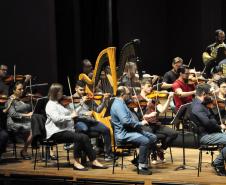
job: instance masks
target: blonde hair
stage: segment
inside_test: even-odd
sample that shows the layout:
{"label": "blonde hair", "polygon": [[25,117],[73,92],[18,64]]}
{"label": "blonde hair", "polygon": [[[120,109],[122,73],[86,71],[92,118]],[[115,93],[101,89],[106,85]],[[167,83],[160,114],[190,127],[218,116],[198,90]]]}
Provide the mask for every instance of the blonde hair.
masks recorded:
{"label": "blonde hair", "polygon": [[57,101],[58,99],[58,93],[61,91],[63,91],[63,86],[59,83],[53,83],[50,87],[49,89],[48,96],[50,100]]}

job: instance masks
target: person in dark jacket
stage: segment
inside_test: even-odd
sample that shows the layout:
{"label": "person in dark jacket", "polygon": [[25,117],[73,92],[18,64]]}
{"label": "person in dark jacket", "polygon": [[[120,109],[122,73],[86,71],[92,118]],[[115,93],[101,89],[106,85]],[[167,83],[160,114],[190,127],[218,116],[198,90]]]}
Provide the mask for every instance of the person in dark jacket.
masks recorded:
{"label": "person in dark jacket", "polygon": [[[219,124],[215,118],[214,116],[205,105],[205,102],[209,95],[210,91],[210,85],[206,84],[200,84],[196,86],[196,96],[191,105],[191,111],[190,118],[198,127],[199,131],[200,143],[203,144],[216,144],[225,145],[226,143],[226,134],[221,132],[226,128],[224,124],[223,123]],[[225,168],[224,166],[224,162],[226,158],[226,147],[224,147],[220,152],[220,153],[217,157],[213,162],[212,165],[214,168],[217,174],[218,175],[222,176],[226,176]]]}

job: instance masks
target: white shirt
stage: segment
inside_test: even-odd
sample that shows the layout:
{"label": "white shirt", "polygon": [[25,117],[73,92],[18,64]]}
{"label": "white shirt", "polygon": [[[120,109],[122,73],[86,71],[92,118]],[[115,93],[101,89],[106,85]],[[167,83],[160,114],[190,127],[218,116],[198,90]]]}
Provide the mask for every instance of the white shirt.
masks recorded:
{"label": "white shirt", "polygon": [[70,131],[74,131],[74,122],[71,116],[71,112],[56,101],[49,100],[46,106],[46,112],[47,118],[45,126],[46,130],[46,137],[47,139],[51,137],[53,134],[67,130]]}

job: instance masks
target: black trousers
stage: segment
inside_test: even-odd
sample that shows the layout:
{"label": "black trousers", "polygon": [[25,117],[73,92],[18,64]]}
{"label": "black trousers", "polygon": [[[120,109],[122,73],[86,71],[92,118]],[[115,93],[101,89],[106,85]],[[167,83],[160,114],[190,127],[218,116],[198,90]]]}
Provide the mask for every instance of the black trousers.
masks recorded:
{"label": "black trousers", "polygon": [[61,131],[63,132],[56,133],[51,136],[50,139],[53,139],[55,142],[60,143],[74,143],[74,158],[79,158],[80,156],[80,151],[84,151],[88,157],[90,161],[94,161],[96,159],[96,155],[94,150],[93,149],[89,138],[86,134],[74,132],[72,131]]}
{"label": "black trousers", "polygon": [[148,132],[154,133],[156,135],[158,140],[161,140],[162,144],[162,147],[164,150],[168,148],[173,140],[177,138],[178,134],[176,131],[169,127],[164,125],[153,125],[149,126],[143,126],[142,129]]}
{"label": "black trousers", "polygon": [[5,152],[8,140],[8,134],[5,130],[1,129],[0,130],[0,157],[2,153]]}

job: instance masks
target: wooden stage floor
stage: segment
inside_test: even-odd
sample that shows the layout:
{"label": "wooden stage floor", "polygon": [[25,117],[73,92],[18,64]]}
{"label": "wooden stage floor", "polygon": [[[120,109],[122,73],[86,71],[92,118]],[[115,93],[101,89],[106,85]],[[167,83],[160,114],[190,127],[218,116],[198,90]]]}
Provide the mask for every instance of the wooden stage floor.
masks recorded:
{"label": "wooden stage floor", "polygon": [[[197,169],[188,169],[176,171],[174,169],[182,164],[182,148],[172,148],[174,163],[172,164],[170,160],[169,150],[166,151],[166,156],[167,162],[163,164],[152,165],[151,169],[153,174],[148,176],[140,175],[136,174],[136,169],[130,162],[132,156],[125,157],[125,165],[123,170],[119,167],[115,167],[115,174],[112,174],[112,170],[111,163],[102,162],[110,167],[106,170],[98,170],[90,169],[86,172],[74,171],[71,167],[67,167],[62,164],[66,164],[66,152],[63,151],[63,146],[59,146],[60,154],[60,171],[57,170],[56,165],[54,161],[50,161],[47,168],[45,167],[43,162],[39,161],[35,171],[33,169],[33,161],[28,161],[18,160],[17,162],[13,162],[12,158],[9,163],[4,163],[0,164],[0,174],[10,175],[11,173],[16,174],[46,175],[57,176],[73,176],[74,179],[78,178],[85,178],[108,179],[119,179],[144,180],[146,185],[157,182],[166,183],[173,183],[184,184],[182,183],[201,184],[212,185],[219,184],[226,185],[226,177],[221,177],[216,175],[213,170],[210,164],[211,159],[210,154],[203,153],[203,162],[202,171],[199,178],[197,175]],[[198,158],[198,149],[186,149],[186,164],[190,166],[197,166]],[[9,160],[10,157],[12,157],[12,152],[2,155]],[[71,151],[70,156],[72,162],[72,152]],[[121,160],[118,160],[118,163],[121,164]]]}

